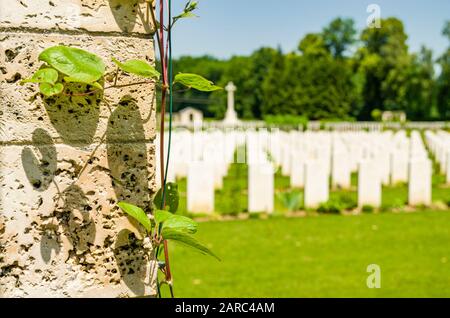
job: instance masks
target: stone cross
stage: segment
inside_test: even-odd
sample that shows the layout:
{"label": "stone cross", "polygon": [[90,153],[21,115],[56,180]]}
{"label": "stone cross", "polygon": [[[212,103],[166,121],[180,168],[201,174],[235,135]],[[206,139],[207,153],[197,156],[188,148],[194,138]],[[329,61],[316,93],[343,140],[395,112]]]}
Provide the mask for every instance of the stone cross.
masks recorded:
{"label": "stone cross", "polygon": [[234,111],[234,94],[237,88],[236,87],[233,82],[229,82],[225,88],[228,94],[227,112],[232,111]]}
{"label": "stone cross", "polygon": [[234,105],[234,93],[237,89],[233,82],[229,82],[225,88],[228,94],[227,99],[227,110],[226,115],[224,120],[225,124],[235,124],[239,122],[236,111],[235,112]]}

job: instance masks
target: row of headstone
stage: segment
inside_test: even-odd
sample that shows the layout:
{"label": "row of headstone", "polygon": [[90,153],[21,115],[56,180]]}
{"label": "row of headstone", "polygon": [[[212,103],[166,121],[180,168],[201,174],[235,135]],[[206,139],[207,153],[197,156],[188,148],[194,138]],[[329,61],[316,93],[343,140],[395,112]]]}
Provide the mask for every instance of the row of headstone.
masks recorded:
{"label": "row of headstone", "polygon": [[450,133],[443,131],[439,131],[436,133],[429,131],[425,131],[425,139],[428,146],[435,159],[439,166],[440,173],[446,175],[446,183],[450,186]]}
{"label": "row of headstone", "polygon": [[[216,190],[221,188],[229,166],[233,162],[248,163],[248,212],[272,212],[274,208],[274,178],[276,169],[290,178],[291,188],[304,188],[304,204],[306,208],[315,208],[328,201],[330,189],[352,189],[352,174],[358,174],[358,203],[360,207],[368,205],[378,208],[381,204],[382,185],[408,183],[409,191],[409,204],[414,205],[429,205],[431,201],[431,187],[432,165],[420,134],[413,131],[409,138],[405,131],[394,132],[353,132],[349,133],[327,132],[289,132],[260,130],[256,131],[224,133],[220,131],[192,133],[188,131],[176,132],[172,135],[171,156],[168,177],[168,181],[173,181],[177,178],[187,178],[187,209],[192,212],[210,213],[214,211],[214,195]],[[448,133],[433,134],[427,131],[426,136],[427,143],[441,158],[448,138]],[[159,173],[159,160],[157,155],[156,169]],[[158,144],[155,151],[159,154]],[[240,149],[235,158],[236,149]],[[450,160],[446,159],[446,165]]]}

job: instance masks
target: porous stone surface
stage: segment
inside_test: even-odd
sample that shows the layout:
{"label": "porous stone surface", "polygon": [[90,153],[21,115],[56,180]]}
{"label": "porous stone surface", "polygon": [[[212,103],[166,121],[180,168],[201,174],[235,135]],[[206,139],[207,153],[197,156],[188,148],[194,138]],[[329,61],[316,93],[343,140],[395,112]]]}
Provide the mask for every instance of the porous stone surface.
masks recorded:
{"label": "porous stone surface", "polygon": [[[145,4],[141,1],[71,0],[46,1],[6,0],[0,4],[0,138],[0,297],[127,297],[155,295],[156,264],[152,244],[143,238],[143,228],[117,208],[117,202],[126,201],[143,207],[150,216],[152,195],[156,192],[155,179],[155,103],[154,84],[150,84],[105,90],[104,95],[41,97],[35,84],[20,85],[20,80],[31,76],[43,63],[38,61],[38,55],[45,48],[59,44],[77,47],[90,51],[102,57],[109,71],[113,71],[112,56],[123,61],[136,57],[154,63],[154,48],[148,29],[138,19],[140,10]],[[82,24],[71,26],[69,17],[63,13],[70,7],[81,14],[73,16]],[[74,84],[68,87],[68,93],[85,92],[86,87]],[[140,81],[130,75],[121,78],[121,84]],[[111,78],[105,76],[105,87],[111,85]],[[127,13],[137,11],[135,18]]]}
{"label": "porous stone surface", "polygon": [[150,17],[146,1],[142,0],[38,0],[2,0],[0,15],[0,27],[18,29],[26,28],[35,30],[68,31],[79,33],[91,32],[129,34],[148,34],[151,30],[149,21]]}

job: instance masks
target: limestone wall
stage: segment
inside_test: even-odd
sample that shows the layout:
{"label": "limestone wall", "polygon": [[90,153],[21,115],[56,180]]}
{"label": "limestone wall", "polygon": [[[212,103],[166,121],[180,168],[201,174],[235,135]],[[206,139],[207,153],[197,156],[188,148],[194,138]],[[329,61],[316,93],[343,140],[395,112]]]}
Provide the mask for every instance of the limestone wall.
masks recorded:
{"label": "limestone wall", "polygon": [[[138,226],[118,209],[116,203],[122,199],[148,209],[155,190],[154,175],[155,104],[153,85],[131,87],[105,91],[109,106],[101,101],[102,96],[41,98],[33,84],[19,85],[20,80],[28,77],[43,64],[36,59],[43,49],[58,44],[79,47],[100,55],[112,70],[111,57],[124,61],[133,57],[154,62],[154,50],[145,2],[138,0],[2,0],[0,4],[0,297],[118,297],[149,296],[155,294],[155,269],[151,245],[142,243]],[[76,91],[84,88],[74,84],[70,89]],[[126,78],[130,82],[136,79]]]}

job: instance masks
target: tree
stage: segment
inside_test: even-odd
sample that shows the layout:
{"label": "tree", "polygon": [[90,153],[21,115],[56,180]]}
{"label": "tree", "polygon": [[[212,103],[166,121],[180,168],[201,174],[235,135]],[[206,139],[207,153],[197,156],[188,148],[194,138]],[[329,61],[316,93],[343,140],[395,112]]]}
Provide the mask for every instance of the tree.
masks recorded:
{"label": "tree", "polygon": [[360,116],[361,119],[370,119],[370,115],[373,109],[378,109],[385,110],[393,105],[386,105],[386,100],[390,100],[394,99],[398,92],[391,89],[387,90],[383,88],[383,84],[386,80],[390,72],[394,69],[404,67],[408,62],[408,48],[406,44],[407,36],[404,30],[403,23],[395,17],[381,20],[381,28],[366,28],[361,35],[362,46],[357,53],[357,59],[360,65],[360,69],[365,75],[363,94],[364,104]]}
{"label": "tree", "polygon": [[[237,91],[235,92],[236,110],[241,118],[248,119],[260,119],[262,115],[262,106],[264,102],[263,89],[263,83],[274,63],[279,53],[277,50],[270,48],[262,48],[252,53],[249,57],[234,57],[229,60],[227,67],[219,83],[224,87],[229,81],[233,81],[237,87]],[[217,118],[222,118],[226,109],[226,95],[218,91],[216,94],[212,94],[211,97],[216,99],[220,104],[214,104],[215,113]]]}
{"label": "tree", "polygon": [[386,96],[385,105],[386,109],[395,110],[404,110],[407,114],[408,118],[415,120],[424,120],[430,118],[434,104],[435,89],[434,72],[434,65],[432,51],[424,47],[417,54],[409,55],[408,58],[402,60],[402,64],[395,68],[392,68],[382,86],[382,93]]}
{"label": "tree", "polygon": [[323,38],[325,46],[335,58],[342,58],[344,54],[349,48],[352,45],[356,42],[356,36],[357,32],[354,25],[354,21],[350,19],[337,18],[330,23],[323,31]]}
{"label": "tree", "polygon": [[274,67],[268,75],[264,84],[265,101],[262,115],[301,115],[312,119],[333,118],[343,118],[347,116],[350,110],[353,100],[354,85],[352,81],[352,73],[347,61],[333,59],[331,55],[323,44],[321,36],[316,34],[308,34],[300,43],[299,48],[303,54],[290,53],[284,59],[280,56]]}
{"label": "tree", "polygon": [[[439,114],[441,119],[446,120],[450,120],[450,46],[445,53],[440,57],[438,61],[441,67],[441,73],[437,81],[437,102]],[[443,31],[443,35],[447,36],[450,42],[450,21],[448,21],[445,26]]]}
{"label": "tree", "polygon": [[324,39],[322,35],[323,34],[315,33],[310,33],[305,36],[300,42],[298,47],[299,51],[305,55],[316,57],[326,56],[329,55]]}

